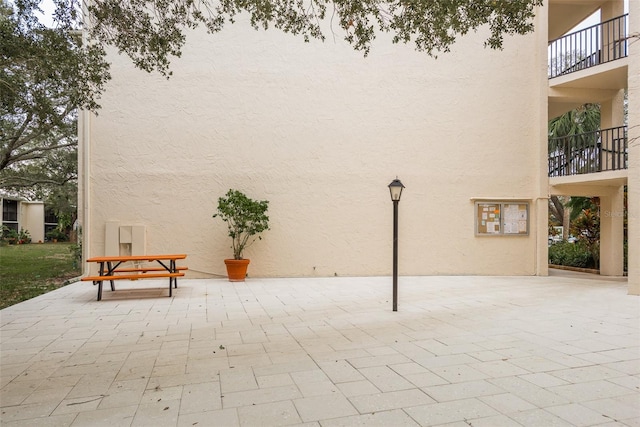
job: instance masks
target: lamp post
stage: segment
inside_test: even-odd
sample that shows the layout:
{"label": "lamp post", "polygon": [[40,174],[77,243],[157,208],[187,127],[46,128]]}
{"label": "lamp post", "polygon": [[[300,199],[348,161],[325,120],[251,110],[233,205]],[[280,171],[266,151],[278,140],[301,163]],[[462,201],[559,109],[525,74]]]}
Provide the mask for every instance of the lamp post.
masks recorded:
{"label": "lamp post", "polygon": [[399,179],[395,178],[388,186],[390,191],[391,199],[393,203],[393,311],[397,311],[397,297],[398,291],[397,287],[398,273],[398,206],[404,186]]}

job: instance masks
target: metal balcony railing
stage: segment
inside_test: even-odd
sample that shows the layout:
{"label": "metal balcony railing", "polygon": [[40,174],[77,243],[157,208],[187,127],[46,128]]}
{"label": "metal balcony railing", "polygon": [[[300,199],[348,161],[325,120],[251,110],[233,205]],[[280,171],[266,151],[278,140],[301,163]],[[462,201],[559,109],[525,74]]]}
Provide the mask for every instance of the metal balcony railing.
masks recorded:
{"label": "metal balcony railing", "polygon": [[627,127],[622,126],[592,132],[549,139],[549,152],[548,161],[550,177],[566,176],[616,170],[627,169],[628,165],[628,150]]}
{"label": "metal balcony railing", "polygon": [[549,42],[549,54],[548,77],[553,78],[626,57],[628,53],[627,47],[628,21],[628,14],[623,15],[564,36]]}

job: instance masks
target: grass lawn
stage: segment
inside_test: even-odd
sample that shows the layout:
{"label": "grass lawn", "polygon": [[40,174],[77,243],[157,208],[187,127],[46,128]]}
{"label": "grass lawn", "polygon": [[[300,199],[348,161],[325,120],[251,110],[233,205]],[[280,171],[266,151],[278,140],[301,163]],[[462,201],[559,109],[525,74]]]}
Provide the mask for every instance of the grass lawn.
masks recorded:
{"label": "grass lawn", "polygon": [[5,308],[20,302],[37,296],[68,284],[68,280],[80,275],[80,269],[73,266],[73,259],[70,249],[72,243],[47,243],[41,244],[31,243],[33,244],[0,246],[0,309]]}

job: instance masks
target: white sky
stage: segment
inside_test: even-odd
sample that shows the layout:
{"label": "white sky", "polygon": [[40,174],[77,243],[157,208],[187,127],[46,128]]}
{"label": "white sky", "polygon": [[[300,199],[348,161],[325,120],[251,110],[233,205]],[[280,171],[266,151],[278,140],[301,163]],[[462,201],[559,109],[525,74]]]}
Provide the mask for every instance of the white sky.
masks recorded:
{"label": "white sky", "polygon": [[41,10],[42,8],[43,13],[38,13],[36,14],[40,22],[49,27],[53,26],[53,21],[52,16],[55,9],[54,4],[52,0],[42,0],[40,6]]}
{"label": "white sky", "polygon": [[567,34],[575,32],[580,30],[597,24],[600,23],[600,11],[598,10],[575,27],[568,31]]}

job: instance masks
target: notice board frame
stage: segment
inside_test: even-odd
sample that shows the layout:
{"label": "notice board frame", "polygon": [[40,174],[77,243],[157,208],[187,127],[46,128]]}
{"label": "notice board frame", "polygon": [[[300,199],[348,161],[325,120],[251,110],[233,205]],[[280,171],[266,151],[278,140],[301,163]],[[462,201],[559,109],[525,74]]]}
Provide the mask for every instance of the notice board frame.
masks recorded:
{"label": "notice board frame", "polygon": [[530,215],[530,202],[525,200],[502,200],[498,199],[492,200],[478,200],[474,201],[475,236],[529,236],[531,216]]}

